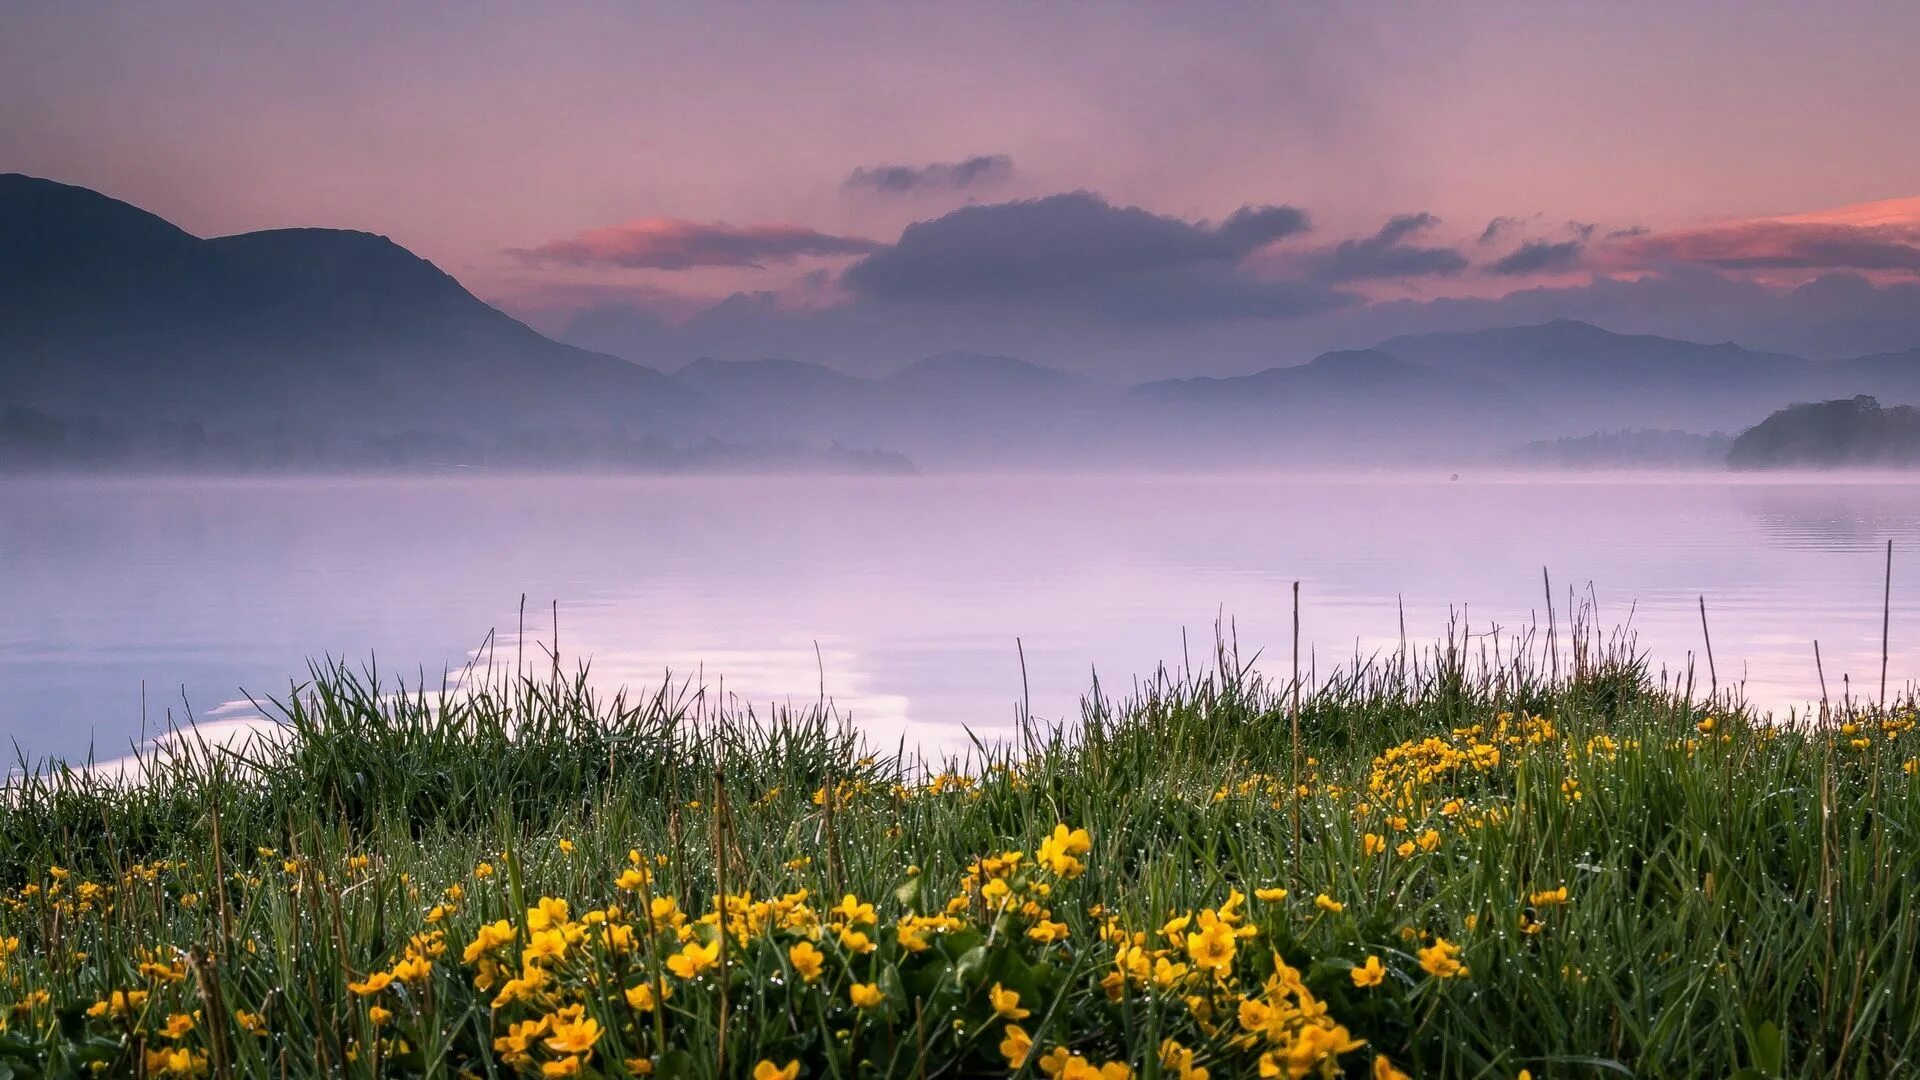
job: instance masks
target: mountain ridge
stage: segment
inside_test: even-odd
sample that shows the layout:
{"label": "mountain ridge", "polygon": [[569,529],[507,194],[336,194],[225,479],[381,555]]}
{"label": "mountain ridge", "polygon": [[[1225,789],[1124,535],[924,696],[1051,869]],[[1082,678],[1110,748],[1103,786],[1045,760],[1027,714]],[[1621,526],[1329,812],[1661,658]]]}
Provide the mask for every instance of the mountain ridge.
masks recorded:
{"label": "mountain ridge", "polygon": [[653,369],[552,341],[473,296],[450,275],[386,237],[354,230],[292,228],[201,239],[133,205],[87,189],[8,173],[0,186],[0,400],[65,413],[165,415],[237,426],[267,423],[347,430],[406,424],[481,431],[514,424],[610,427],[658,423],[670,412],[695,408],[698,398]]}
{"label": "mountain ridge", "polygon": [[809,360],[694,358],[670,372],[552,340],[473,295],[451,275],[383,235],[355,230],[290,227],[201,239],[142,209],[85,188],[8,173],[0,176],[0,403],[55,413],[332,435],[450,432],[482,440],[528,430],[624,432],[633,438],[690,440],[737,437],[874,445],[963,461],[1158,461],[1166,447],[1224,461],[1261,453],[1384,452],[1392,447],[1460,451],[1620,429],[1744,430],[1789,402],[1873,395],[1891,401],[1920,401],[1920,347],[1829,361],[1648,334],[1621,334],[1579,319],[1390,337],[1368,348],[1343,349],[1237,376],[1151,380],[1125,388],[1022,358],[960,350],[931,354],[870,378]]}

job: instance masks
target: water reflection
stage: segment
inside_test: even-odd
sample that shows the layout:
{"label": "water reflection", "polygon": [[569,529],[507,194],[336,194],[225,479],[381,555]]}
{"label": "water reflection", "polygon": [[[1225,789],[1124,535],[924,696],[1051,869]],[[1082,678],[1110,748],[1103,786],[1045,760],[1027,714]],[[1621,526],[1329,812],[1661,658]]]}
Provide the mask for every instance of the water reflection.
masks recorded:
{"label": "water reflection", "polygon": [[1437,637],[1460,612],[1476,632],[1544,619],[1541,567],[1549,567],[1562,620],[1569,590],[1595,601],[1603,625],[1630,620],[1643,646],[1675,668],[1702,647],[1697,598],[1707,597],[1718,669],[1759,701],[1782,706],[1818,696],[1810,642],[1820,640],[1831,683],[1845,670],[1877,681],[1884,542],[1898,544],[1893,615],[1896,678],[1920,672],[1920,488],[1909,482],[1703,477],[1375,477],[975,477],[676,480],[616,479],[0,483],[0,732],[33,754],[118,753],[140,734],[143,681],[149,728],[184,695],[199,713],[239,695],[284,693],[309,656],[379,657],[383,670],[434,683],[466,662],[491,626],[511,641],[526,593],[529,637],[550,636],[548,600],[559,600],[563,655],[590,661],[601,686],[656,687],[668,668],[755,703],[816,700],[822,690],[878,739],[941,749],[1010,730],[1025,684],[1041,717],[1071,716],[1096,667],[1109,688],[1207,651],[1218,620],[1272,671],[1290,649],[1292,581],[1302,581],[1306,656],[1323,669],[1356,653],[1397,647],[1401,612],[1415,641]]}

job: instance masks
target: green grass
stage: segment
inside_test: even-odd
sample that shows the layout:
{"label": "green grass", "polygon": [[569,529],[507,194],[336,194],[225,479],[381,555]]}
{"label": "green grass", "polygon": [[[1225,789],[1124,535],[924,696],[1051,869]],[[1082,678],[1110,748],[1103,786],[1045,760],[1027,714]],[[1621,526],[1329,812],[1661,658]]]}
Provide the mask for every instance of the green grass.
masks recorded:
{"label": "green grass", "polygon": [[[1920,827],[1913,701],[1835,709],[1825,723],[1766,718],[1659,683],[1629,647],[1585,640],[1550,665],[1529,641],[1492,657],[1462,640],[1325,675],[1298,701],[1223,649],[1207,672],[1163,673],[1125,701],[1090,696],[1078,721],[930,767],[867,746],[826,708],[733,713],[682,682],[633,699],[596,697],[587,678],[479,674],[467,689],[406,692],[344,666],[321,667],[271,709],[280,734],[233,750],[178,739],[148,756],[139,785],[52,763],[16,775],[0,810],[0,941],[19,939],[0,973],[0,1074],[164,1071],[163,1046],[187,1050],[175,1063],[216,1075],[512,1075],[516,1056],[494,1042],[519,1023],[576,1003],[603,1025],[583,1074],[750,1075],[754,1062],[799,1060],[802,1075],[1009,1075],[987,993],[993,981],[1021,989],[1037,1051],[1054,1046],[1147,1075],[1179,1075],[1156,1049],[1173,1036],[1215,1077],[1259,1075],[1261,1046],[1243,1047],[1232,1004],[1257,992],[1280,954],[1361,1046],[1314,1066],[1313,1075],[1367,1075],[1380,1055],[1413,1076],[1899,1076],[1920,1056]],[[495,1006],[460,954],[482,924],[507,919],[524,945],[536,928],[525,913],[546,895],[625,923],[655,895],[710,912],[717,885],[761,899],[807,889],[818,920],[843,892],[877,904],[876,951],[863,956],[822,935],[827,974],[802,983],[788,958],[797,933],[774,925],[729,941],[725,978],[659,975],[665,955],[711,931],[646,933],[631,952],[592,947],[600,924],[584,921],[551,999]],[[1157,935],[1168,918],[1283,887],[1286,900],[1250,900],[1232,978],[1103,988],[1116,956],[1099,931],[1106,915],[1184,962],[1183,938]],[[1069,930],[1063,945],[1032,941],[1033,913],[994,915],[965,875],[979,856],[1036,847],[1059,823],[1088,830],[1083,876],[1023,869],[1007,879]],[[1434,737],[1458,755],[1479,744],[1501,750],[1499,764],[1448,766],[1410,790],[1368,791],[1388,749]],[[447,948],[421,982],[361,997],[346,984],[392,966],[416,932],[444,929]],[[904,951],[893,931],[903,912],[937,913],[952,897],[963,922],[926,953]],[[1470,975],[1437,980],[1417,960],[1434,936],[1460,944]],[[137,987],[154,995],[136,1015],[87,1017],[92,1003]],[[655,982],[676,994],[652,1014],[622,1004],[622,989]],[[632,851],[654,870],[643,894],[614,884]],[[1379,988],[1356,987],[1348,971],[1371,955],[1390,970]],[[847,985],[872,981],[887,997],[875,1011],[852,1010]],[[193,1031],[173,1041],[159,1033],[169,1015],[199,1012]],[[567,1056],[540,1044],[521,1065],[534,1072]],[[430,925],[427,914],[455,884],[464,894]],[[1210,1027],[1188,998],[1226,1003]],[[1533,894],[1563,887],[1569,903],[1534,905]],[[1433,829],[1435,850],[1395,851]],[[264,1035],[241,1030],[239,1012],[261,1016]]]}

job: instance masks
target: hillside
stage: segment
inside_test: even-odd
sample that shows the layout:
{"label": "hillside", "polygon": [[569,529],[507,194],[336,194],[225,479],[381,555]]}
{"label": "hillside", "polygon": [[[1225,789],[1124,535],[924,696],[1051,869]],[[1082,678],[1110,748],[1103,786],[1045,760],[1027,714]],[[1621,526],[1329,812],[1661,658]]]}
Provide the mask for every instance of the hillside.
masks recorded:
{"label": "hillside", "polygon": [[302,428],[340,436],[420,429],[468,434],[510,428],[639,428],[669,432],[699,399],[657,371],[552,341],[474,297],[448,275],[384,237],[342,230],[290,229],[199,239],[151,214],[84,188],[13,174],[0,176],[0,403],[68,416],[164,418],[226,429]]}
{"label": "hillside", "polygon": [[1906,467],[1920,466],[1920,409],[1906,405],[1883,407],[1875,398],[1863,395],[1848,399],[1790,405],[1738,436],[1728,453],[1729,464],[1736,468],[1759,469],[1773,468]]}

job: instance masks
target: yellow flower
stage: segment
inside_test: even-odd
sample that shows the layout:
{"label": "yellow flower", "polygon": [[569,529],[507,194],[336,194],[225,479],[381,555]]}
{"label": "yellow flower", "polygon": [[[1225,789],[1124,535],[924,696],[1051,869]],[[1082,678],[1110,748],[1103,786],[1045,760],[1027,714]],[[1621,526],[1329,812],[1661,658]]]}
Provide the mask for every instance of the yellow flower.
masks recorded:
{"label": "yellow flower", "polygon": [[1194,964],[1218,976],[1224,976],[1230,968],[1236,951],[1236,941],[1231,927],[1217,922],[1198,933],[1188,934],[1185,939],[1189,958]]}
{"label": "yellow flower", "polygon": [[1363,836],[1363,854],[1369,857],[1379,854],[1386,849],[1386,839],[1380,835],[1369,832]]}
{"label": "yellow flower", "polygon": [[582,1058],[575,1056],[570,1056],[556,1060],[541,1063],[541,1076],[546,1077],[552,1077],[556,1078],[576,1076],[580,1074],[582,1066]]}
{"label": "yellow flower", "polygon": [[1024,1066],[1032,1050],[1033,1044],[1029,1033],[1018,1024],[1006,1024],[1004,1036],[998,1047],[1005,1060],[1009,1069],[1018,1070]]}
{"label": "yellow flower", "polygon": [[414,954],[406,957],[395,964],[391,970],[392,977],[405,983],[418,984],[425,981],[431,975],[431,961],[420,955]]}
{"label": "yellow flower", "polygon": [[[624,995],[628,1005],[638,1011],[652,1011],[657,1005],[655,987],[651,984],[643,984],[625,989]],[[672,995],[672,987],[663,985],[664,997],[669,999]]]}
{"label": "yellow flower", "polygon": [[874,924],[877,920],[875,908],[872,904],[860,901],[854,894],[849,893],[844,895],[841,901],[829,910],[831,914],[838,916],[849,924]]}
{"label": "yellow flower", "polygon": [[531,934],[527,945],[522,951],[522,963],[531,964],[544,960],[556,960],[564,958],[568,948],[566,934],[559,928],[550,928],[536,931]]}
{"label": "yellow flower", "polygon": [[1369,955],[1363,965],[1353,968],[1350,973],[1353,984],[1360,988],[1368,988],[1380,985],[1385,977],[1385,969],[1378,957]]}
{"label": "yellow flower", "polygon": [[812,983],[820,977],[825,957],[823,953],[809,941],[802,940],[788,949],[788,960],[804,982]]}
{"label": "yellow flower", "polygon": [[1555,889],[1532,892],[1529,897],[1529,901],[1533,906],[1540,907],[1556,906],[1568,903],[1570,894],[1564,885]]}
{"label": "yellow flower", "polygon": [[1028,929],[1027,936],[1044,944],[1051,944],[1065,940],[1069,937],[1069,929],[1064,923],[1044,919]]}
{"label": "yellow flower", "polygon": [[1276,903],[1282,901],[1290,894],[1286,888],[1259,888],[1255,890],[1255,897],[1264,903]]}
{"label": "yellow flower", "polygon": [[1077,856],[1086,854],[1091,848],[1090,836],[1085,829],[1070,829],[1066,824],[1057,824],[1050,836],[1042,841],[1035,854],[1035,860],[1043,867],[1057,876],[1068,878],[1078,877],[1085,869],[1084,864]]}
{"label": "yellow flower", "polygon": [[1415,844],[1411,841],[1404,841],[1396,846],[1396,853],[1403,858],[1410,857],[1416,849]]}
{"label": "yellow flower", "polygon": [[1421,968],[1436,978],[1445,979],[1470,974],[1470,968],[1458,960],[1460,948],[1443,938],[1436,938],[1433,945],[1418,950]]}
{"label": "yellow flower", "polygon": [[556,924],[564,924],[569,921],[570,907],[566,900],[543,896],[539,900],[537,906],[527,910],[527,925],[529,930],[536,931],[544,930]]}
{"label": "yellow flower", "polygon": [[885,994],[873,983],[852,983],[849,988],[849,995],[852,1005],[862,1010],[870,1010],[878,1007],[885,1002]]}
{"label": "yellow flower", "polygon": [[525,968],[518,978],[511,979],[505,984],[492,1003],[495,1008],[499,1008],[518,1000],[530,1000],[536,992],[546,985],[550,977],[544,968],[533,966]]}
{"label": "yellow flower", "polygon": [[1020,1007],[1020,994],[1015,990],[1005,989],[999,982],[995,982],[989,992],[989,1001],[996,1015],[1004,1020],[1019,1020],[1030,1016],[1030,1010]]}
{"label": "yellow flower", "polygon": [[564,1020],[557,1019],[553,1022],[550,1035],[545,1041],[546,1048],[557,1054],[587,1054],[602,1033],[599,1022],[593,1017],[575,1018]]}
{"label": "yellow flower", "polygon": [[162,1035],[171,1040],[178,1040],[192,1031],[195,1026],[195,1019],[192,1015],[180,1013],[170,1015],[161,1030]]}
{"label": "yellow flower", "polygon": [[1341,913],[1344,909],[1344,905],[1334,900],[1324,892],[1315,897],[1315,906],[1330,913]]}
{"label": "yellow flower", "polygon": [[1167,1038],[1160,1044],[1159,1053],[1161,1066],[1177,1080],[1209,1080],[1210,1074],[1208,1069],[1195,1065],[1196,1051],[1182,1045],[1174,1038]]}
{"label": "yellow flower", "polygon": [[481,957],[501,946],[509,943],[515,938],[515,930],[507,920],[500,920],[490,924],[484,924],[479,927],[474,938],[463,952],[463,961],[470,965],[474,963]]}
{"label": "yellow flower", "polygon": [[655,929],[661,929],[674,924],[685,917],[679,910],[677,899],[672,897],[654,897],[649,904],[649,916]]}
{"label": "yellow flower", "polygon": [[752,1080],[796,1080],[799,1074],[800,1065],[797,1059],[791,1060],[784,1066],[778,1066],[772,1061],[763,1059],[755,1065],[752,1074]]}
{"label": "yellow flower", "polygon": [[854,930],[842,930],[839,936],[839,945],[846,951],[862,955],[872,952],[876,947],[869,937],[863,932]]}
{"label": "yellow flower", "polygon": [[669,970],[676,976],[683,979],[693,979],[718,962],[719,945],[717,941],[704,946],[697,941],[689,941],[680,952],[668,958],[667,963]]}
{"label": "yellow flower", "polygon": [[356,995],[369,996],[383,991],[393,983],[395,976],[386,972],[373,972],[364,981],[348,983],[348,989]]}
{"label": "yellow flower", "polygon": [[560,851],[565,854],[572,854],[575,850],[575,846],[571,840],[562,838],[558,842],[558,846]]}
{"label": "yellow flower", "polygon": [[615,881],[616,888],[627,890],[636,890],[648,883],[649,879],[648,875],[645,871],[631,867],[622,871]]}
{"label": "yellow flower", "polygon": [[[1372,1067],[1372,1080],[1413,1080],[1408,1074],[1394,1066],[1390,1060],[1384,1056],[1375,1056]],[[1523,1070],[1522,1080],[1529,1080]]]}
{"label": "yellow flower", "polygon": [[1185,978],[1189,971],[1188,965],[1171,962],[1165,955],[1155,959],[1152,977],[1155,987],[1163,990],[1172,988]]}
{"label": "yellow flower", "polygon": [[111,1014],[117,1016],[140,1011],[145,1005],[149,996],[146,990],[132,990],[128,991],[112,990],[108,997],[97,1002],[87,1010],[89,1016],[98,1018]]}
{"label": "yellow flower", "polygon": [[148,1049],[145,1058],[146,1070],[149,1075],[192,1076],[205,1071],[206,1061],[204,1057],[187,1048],[170,1049]]}
{"label": "yellow flower", "polygon": [[389,1009],[375,1005],[369,1008],[368,1016],[371,1022],[377,1027],[383,1026],[390,1022],[394,1014]]}

